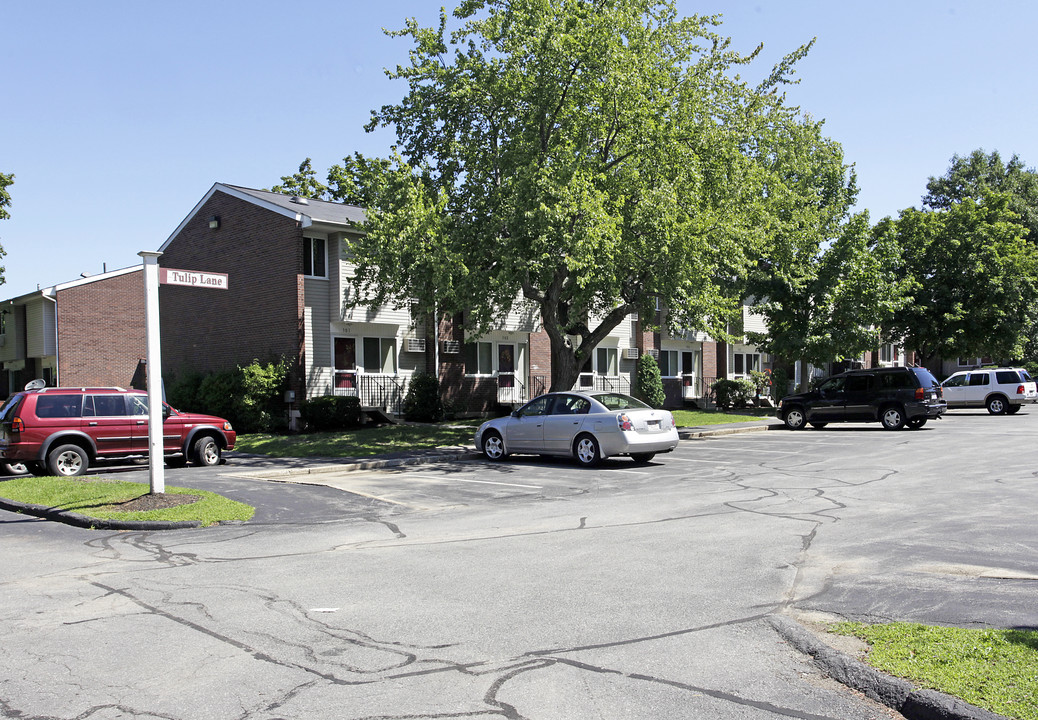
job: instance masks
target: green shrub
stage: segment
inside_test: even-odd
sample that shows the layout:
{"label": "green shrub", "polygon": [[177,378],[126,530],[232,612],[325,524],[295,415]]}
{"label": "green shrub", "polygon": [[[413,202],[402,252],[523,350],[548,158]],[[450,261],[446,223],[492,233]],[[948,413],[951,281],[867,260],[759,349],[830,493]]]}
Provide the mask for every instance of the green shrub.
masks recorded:
{"label": "green shrub", "polygon": [[355,428],[360,425],[361,413],[360,399],[355,396],[326,396],[312,398],[300,404],[300,416],[307,429],[312,432],[324,432],[339,431]]}
{"label": "green shrub", "polygon": [[415,373],[411,378],[402,405],[403,414],[406,420],[416,422],[437,422],[443,419],[444,409],[440,395],[440,388],[438,379],[431,373]]}
{"label": "green shrub", "polygon": [[229,420],[238,432],[250,433],[283,430],[287,428],[286,408],[283,401],[283,392],[287,388],[289,365],[285,359],[264,364],[255,359],[248,365],[207,374],[189,373],[167,384],[167,400],[172,406],[185,411],[212,414]]}
{"label": "green shrub", "polygon": [[634,393],[637,398],[654,408],[661,408],[665,402],[665,397],[659,365],[654,357],[648,354],[643,354],[638,358],[636,370],[636,380]]}
{"label": "green shrub", "polygon": [[714,382],[711,386],[715,399],[716,404],[719,408],[726,409],[733,407],[744,407],[754,395],[755,391],[754,383],[746,379],[732,379],[722,378]]}

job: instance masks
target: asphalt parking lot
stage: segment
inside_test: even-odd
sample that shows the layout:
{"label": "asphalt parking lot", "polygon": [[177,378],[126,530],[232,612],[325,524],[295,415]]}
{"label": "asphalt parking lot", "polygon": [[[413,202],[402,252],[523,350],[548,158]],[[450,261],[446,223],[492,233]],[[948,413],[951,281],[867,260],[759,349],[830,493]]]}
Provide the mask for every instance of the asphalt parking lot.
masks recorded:
{"label": "asphalt parking lot", "polygon": [[[198,717],[180,701],[187,694],[212,717],[403,717],[500,715],[507,717],[659,717],[871,719],[897,717],[828,680],[769,626],[768,617],[904,620],[972,627],[1038,627],[1038,562],[1036,408],[1012,417],[960,411],[916,431],[885,432],[877,425],[832,425],[821,431],[767,431],[688,441],[644,467],[619,458],[590,471],[567,461],[529,457],[496,463],[473,459],[363,471],[284,475],[284,463],[230,456],[225,466],[171,471],[166,483],[215,490],[257,506],[256,520],[242,525],[170,532],[91,532],[5,513],[0,522],[5,539],[0,617],[7,631],[0,669],[5,713],[74,718],[103,707],[141,716]],[[112,469],[128,479],[146,479],[145,468]],[[48,693],[41,695],[37,676],[48,677]]]}

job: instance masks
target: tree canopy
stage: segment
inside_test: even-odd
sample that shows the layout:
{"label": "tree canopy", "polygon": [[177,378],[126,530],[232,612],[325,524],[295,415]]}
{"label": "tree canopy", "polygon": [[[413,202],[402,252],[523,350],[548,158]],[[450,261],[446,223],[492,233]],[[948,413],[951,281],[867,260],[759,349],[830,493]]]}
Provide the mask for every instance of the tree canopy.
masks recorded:
{"label": "tree canopy", "polygon": [[1012,155],[1008,162],[1004,162],[997,150],[987,154],[980,148],[965,156],[953,155],[949,169],[941,178],[931,177],[927,184],[927,193],[923,198],[924,206],[936,210],[945,210],[967,199],[980,202],[987,192],[1004,193],[1008,198],[1008,208],[1019,216],[1017,221],[1027,229],[1027,238],[1038,246],[1038,173],[1032,168],[1027,168],[1016,154]]}
{"label": "tree canopy", "polygon": [[904,210],[896,220],[887,217],[873,229],[877,241],[893,243],[898,249],[895,271],[906,279],[906,302],[884,327],[885,335],[919,352],[925,361],[936,357],[991,356],[1006,359],[1022,357],[1025,335],[1038,295],[1038,249],[1023,238],[1027,229],[1015,222],[1017,215],[1009,209],[1013,199],[1007,194],[986,191],[979,201],[967,197],[939,211]]}
{"label": "tree canopy", "polygon": [[390,161],[346,160],[341,178],[370,211],[366,235],[356,244],[358,298],[376,302],[435,299],[441,309],[467,312],[466,331],[484,331],[520,301],[535,303],[552,345],[553,387],[569,386],[596,345],[631,312],[652,319],[658,302],[668,308],[667,321],[673,328],[706,330],[726,338],[726,323],[738,310],[746,276],[772,241],[767,231],[773,206],[816,205],[822,182],[790,182],[797,173],[820,171],[807,162],[790,169],[786,145],[795,139],[842,188],[846,182],[841,158],[779,90],[809,46],[791,52],[758,86],[742,81],[735,72],[755,58],[733,51],[716,17],[678,17],[672,0],[557,0],[465,0],[450,17],[442,11],[438,28],[421,28],[412,20],[392,35],[411,39],[410,63],[387,73],[409,87],[401,102],[375,111],[369,127],[395,127],[399,154]]}

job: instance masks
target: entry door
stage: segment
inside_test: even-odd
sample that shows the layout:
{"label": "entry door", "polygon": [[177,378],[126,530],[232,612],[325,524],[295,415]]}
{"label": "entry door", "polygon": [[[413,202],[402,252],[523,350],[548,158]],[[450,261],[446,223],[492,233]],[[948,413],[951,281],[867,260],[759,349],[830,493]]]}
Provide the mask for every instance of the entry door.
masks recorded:
{"label": "entry door", "polygon": [[356,375],[357,367],[356,338],[338,337],[334,339],[335,380],[334,384],[335,390],[345,394],[355,394],[357,387]]}

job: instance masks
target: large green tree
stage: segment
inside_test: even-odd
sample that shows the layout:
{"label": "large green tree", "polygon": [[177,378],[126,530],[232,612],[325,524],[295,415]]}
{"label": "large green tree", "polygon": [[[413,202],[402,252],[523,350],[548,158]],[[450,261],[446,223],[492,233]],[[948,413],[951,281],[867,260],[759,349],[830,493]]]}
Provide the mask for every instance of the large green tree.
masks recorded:
{"label": "large green tree", "polygon": [[749,276],[748,293],[755,298],[755,310],[766,318],[768,333],[748,333],[749,339],[764,351],[777,355],[776,368],[798,359],[819,364],[835,359],[858,356],[877,347],[877,329],[900,303],[899,281],[890,273],[889,244],[870,246],[868,213],[849,214],[858,193],[854,173],[844,165],[840,145],[822,136],[820,124],[804,123],[783,129],[783,138],[774,144],[767,216],[763,219],[771,239]]}
{"label": "large green tree", "polygon": [[[421,28],[412,20],[397,35],[413,41],[409,64],[388,73],[409,87],[401,102],[375,111],[370,127],[395,127],[400,154],[391,162],[349,159],[342,168],[370,211],[366,235],[356,243],[358,302],[437,301],[441,309],[466,312],[466,331],[480,334],[520,301],[535,305],[552,346],[552,388],[570,387],[598,343],[631,312],[652,319],[657,304],[667,307],[666,320],[673,328],[704,329],[721,338],[745,291],[744,279],[773,239],[766,233],[785,141],[808,122],[778,91],[807,47],[790,54],[756,87],[734,73],[756,57],[736,54],[712,17],[678,17],[672,0],[466,0],[436,28]],[[815,202],[815,197],[794,198],[797,188],[790,183],[782,202]]]}
{"label": "large green tree", "polygon": [[1015,154],[1005,163],[997,151],[986,153],[980,148],[965,156],[953,155],[948,171],[941,177],[931,177],[927,184],[927,193],[923,198],[924,206],[936,210],[945,210],[966,199],[981,200],[987,192],[1005,193],[1008,197],[1008,208],[1018,215],[1017,222],[1027,227],[1027,238],[1038,246],[1038,172],[1029,167]]}
{"label": "large green tree", "polygon": [[919,352],[925,362],[937,357],[992,356],[1004,359],[1019,358],[1036,296],[1038,277],[1038,249],[1024,238],[1027,229],[1015,222],[1017,215],[1010,210],[1011,196],[987,192],[979,202],[968,197],[940,211],[906,210],[895,220],[887,217],[873,229],[877,241],[893,243],[899,248],[895,270],[906,279],[906,302],[883,328],[889,338]]}

